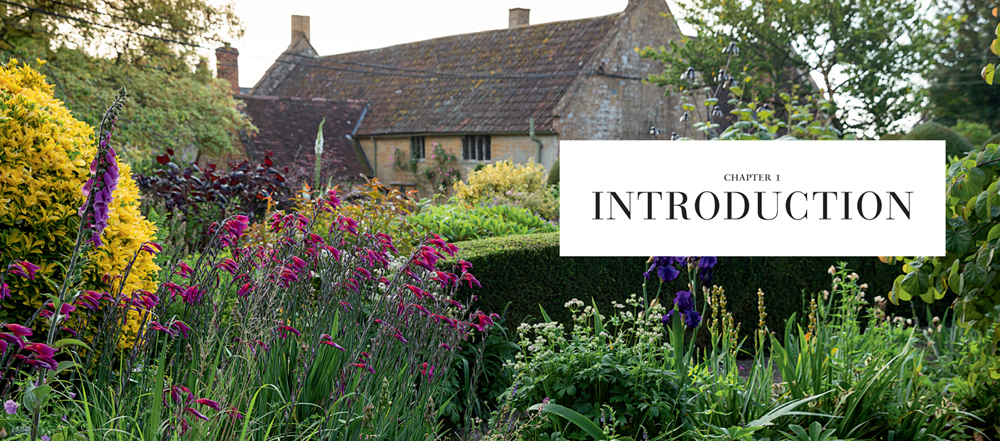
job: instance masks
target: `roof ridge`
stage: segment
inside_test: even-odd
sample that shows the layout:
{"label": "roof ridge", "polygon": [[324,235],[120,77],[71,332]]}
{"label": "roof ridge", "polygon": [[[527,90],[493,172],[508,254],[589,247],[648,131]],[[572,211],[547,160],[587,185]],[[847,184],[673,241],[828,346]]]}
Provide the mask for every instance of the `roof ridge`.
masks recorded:
{"label": "roof ridge", "polygon": [[331,60],[336,57],[379,51],[387,49],[411,45],[421,44],[429,42],[479,34],[485,34],[497,32],[504,32],[537,29],[544,26],[590,21],[595,21],[605,19],[619,19],[624,13],[624,11],[600,16],[533,24],[511,28],[505,28],[486,30],[449,35],[414,41],[375,48],[359,50],[334,54],[318,56],[314,59],[323,60]]}

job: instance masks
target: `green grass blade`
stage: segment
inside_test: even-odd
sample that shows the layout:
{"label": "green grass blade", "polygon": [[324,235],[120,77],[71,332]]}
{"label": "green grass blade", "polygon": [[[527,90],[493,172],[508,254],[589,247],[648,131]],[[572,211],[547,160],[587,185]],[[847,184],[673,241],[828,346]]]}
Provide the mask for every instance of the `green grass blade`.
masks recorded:
{"label": "green grass blade", "polygon": [[529,412],[533,410],[555,414],[567,420],[583,430],[589,435],[595,439],[601,441],[608,441],[608,437],[604,433],[599,426],[584,416],[566,407],[555,404],[537,404],[528,408]]}

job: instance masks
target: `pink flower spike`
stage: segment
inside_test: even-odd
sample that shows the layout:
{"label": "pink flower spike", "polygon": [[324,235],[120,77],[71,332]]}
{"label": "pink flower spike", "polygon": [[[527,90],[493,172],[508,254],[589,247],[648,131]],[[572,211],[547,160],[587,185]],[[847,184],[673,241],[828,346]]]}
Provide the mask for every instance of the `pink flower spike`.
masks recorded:
{"label": "pink flower spike", "polygon": [[252,288],[252,282],[248,282],[242,286],[237,292],[238,296],[242,298],[246,298],[249,293],[251,292]]}
{"label": "pink flower spike", "polygon": [[444,349],[449,350],[451,349],[451,346],[446,343],[441,343],[440,342],[439,347]]}
{"label": "pink flower spike", "polygon": [[23,261],[16,261],[10,270],[10,274],[18,275],[27,278],[31,280],[35,280],[35,273],[40,267],[29,262]]}
{"label": "pink flower spike", "polygon": [[2,283],[1,285],[0,283],[0,301],[10,297],[10,291],[8,286],[6,283]]}
{"label": "pink flower spike", "polygon": [[238,269],[238,265],[232,258],[227,258],[215,266],[218,268],[220,268],[228,272],[233,275],[237,274]]}
{"label": "pink flower spike", "polygon": [[321,342],[321,344],[325,344],[346,352],[346,349],[341,346],[338,344],[330,340],[326,340]]}
{"label": "pink flower spike", "polygon": [[155,242],[144,242],[140,248],[140,250],[148,252],[154,255],[162,251],[162,246]]}
{"label": "pink flower spike", "polygon": [[197,418],[207,421],[209,420],[207,416],[206,416],[194,409],[190,407],[188,407],[184,410]]}
{"label": "pink flower spike", "polygon": [[60,313],[65,316],[67,316],[72,312],[76,310],[76,307],[71,304],[67,303],[63,303],[60,308]]}
{"label": "pink flower spike", "polygon": [[182,261],[178,264],[178,268],[175,273],[179,275],[183,278],[188,278],[193,272],[192,268]]}
{"label": "pink flower spike", "polygon": [[183,322],[179,320],[172,322],[171,327],[182,334],[184,338],[188,338],[191,328]]}
{"label": "pink flower spike", "polygon": [[204,405],[217,411],[221,410],[221,407],[219,403],[213,400],[202,398],[193,401],[198,404]]}
{"label": "pink flower spike", "polygon": [[301,335],[299,331],[291,326],[285,325],[280,325],[277,329],[281,338],[287,338],[287,332],[291,332],[293,334],[297,336]]}
{"label": "pink flower spike", "polygon": [[31,329],[19,324],[6,324],[6,328],[13,333],[13,335],[18,337],[25,336],[32,336],[32,331]]}
{"label": "pink flower spike", "polygon": [[405,343],[409,343],[398,330],[394,335],[395,338],[405,344]]}

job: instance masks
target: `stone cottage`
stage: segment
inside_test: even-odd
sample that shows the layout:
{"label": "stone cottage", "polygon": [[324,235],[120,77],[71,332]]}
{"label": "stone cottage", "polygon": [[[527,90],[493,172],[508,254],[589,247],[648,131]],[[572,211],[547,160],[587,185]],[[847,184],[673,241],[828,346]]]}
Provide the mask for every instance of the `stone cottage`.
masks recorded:
{"label": "stone cottage", "polygon": [[[528,9],[510,9],[509,28],[446,37],[376,49],[321,57],[310,43],[310,17],[292,16],[291,44],[253,88],[240,95],[251,109],[259,100],[289,100],[356,109],[359,102],[365,102],[364,113],[354,112],[355,125],[349,132],[324,135],[351,140],[355,151],[340,149],[345,161],[358,160],[356,170],[395,186],[409,188],[424,186],[408,164],[415,163],[418,170],[434,165],[434,145],[456,158],[454,165],[465,178],[479,164],[505,160],[521,163],[535,160],[549,168],[559,156],[560,140],[662,139],[679,127],[680,103],[676,96],[664,96],[664,89],[641,81],[650,74],[663,71],[657,62],[640,59],[635,47],[661,47],[682,36],[665,0],[630,0],[624,12],[600,17],[530,25]],[[220,78],[236,69],[235,49],[228,50],[219,61]]]}

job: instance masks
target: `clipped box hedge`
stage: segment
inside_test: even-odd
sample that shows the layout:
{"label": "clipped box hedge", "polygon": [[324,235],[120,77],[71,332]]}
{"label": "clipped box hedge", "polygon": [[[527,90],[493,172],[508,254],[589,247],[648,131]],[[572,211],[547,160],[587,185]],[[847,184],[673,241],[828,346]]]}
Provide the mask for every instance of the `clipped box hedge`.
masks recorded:
{"label": "clipped box hedge", "polygon": [[[553,320],[568,324],[573,322],[564,304],[574,297],[589,303],[592,297],[604,314],[610,313],[612,299],[622,303],[632,292],[641,295],[642,276],[647,258],[597,257],[559,257],[559,233],[543,233],[530,235],[502,237],[456,243],[460,250],[457,256],[474,264],[472,272],[482,284],[481,288],[463,288],[462,295],[475,294],[479,299],[473,307],[489,312],[501,312],[507,307],[504,323],[511,328],[522,322],[540,322],[539,304],[543,307]],[[780,337],[790,316],[796,312],[801,319],[809,301],[804,293],[817,293],[830,288],[831,277],[826,270],[838,261],[847,261],[849,267],[859,274],[861,282],[869,285],[867,292],[869,301],[877,295],[886,296],[896,276],[902,274],[900,266],[883,264],[873,257],[720,257],[711,283],[725,288],[729,310],[744,331],[755,329],[758,320],[757,295],[758,287],[764,291],[768,327]],[[914,315],[923,319],[927,306],[919,301],[890,307],[890,312],[907,317]],[[661,296],[671,300],[675,291],[684,289],[687,281],[681,279],[665,284]],[[940,316],[952,299],[946,299],[933,305],[934,312]],[[651,283],[650,298],[656,293],[656,283]],[[699,295],[699,309],[704,297]]]}

